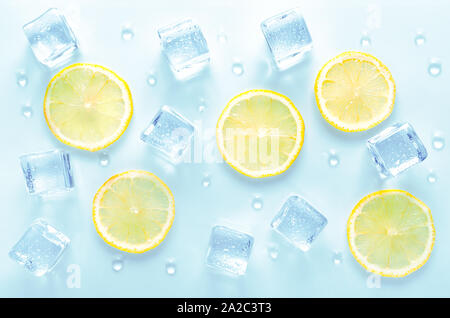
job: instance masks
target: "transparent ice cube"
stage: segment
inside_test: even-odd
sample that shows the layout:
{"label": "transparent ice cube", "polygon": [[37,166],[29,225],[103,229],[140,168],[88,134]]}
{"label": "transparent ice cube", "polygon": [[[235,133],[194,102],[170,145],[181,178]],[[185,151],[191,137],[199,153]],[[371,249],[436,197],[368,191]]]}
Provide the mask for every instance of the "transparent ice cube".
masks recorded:
{"label": "transparent ice cube", "polygon": [[158,151],[159,154],[166,159],[175,164],[180,162],[189,149],[191,145],[195,130],[194,126],[190,122],[190,121],[168,106],[163,106],[158,112],[150,124],[141,135],[141,139]]}
{"label": "transparent ice cube", "polygon": [[23,26],[23,29],[33,52],[38,61],[50,68],[53,68],[66,62],[77,52],[79,45],[77,40],[72,30],[68,24],[65,18],[58,10],[53,7],[37,18]]}
{"label": "transparent ice cube", "polygon": [[186,79],[192,77],[198,73],[209,64],[210,59],[208,46],[199,25],[189,18],[184,20],[159,29],[158,34],[161,41],[162,50],[165,55],[176,78],[181,79]]}
{"label": "transparent ice cube", "polygon": [[304,199],[296,195],[291,195],[283,205],[280,211],[276,214],[271,223],[271,227],[282,236],[295,246],[305,252],[309,250],[312,243],[327,224],[327,219]]}
{"label": "transparent ice cube", "polygon": [[253,245],[254,240],[252,236],[224,226],[215,226],[212,230],[206,258],[206,264],[212,268],[219,271],[223,271],[228,274],[236,276],[245,274]]}
{"label": "transparent ice cube", "polygon": [[26,154],[21,156],[20,159],[21,166],[25,177],[27,189],[30,194],[46,195],[71,190],[74,186],[73,176],[70,161],[70,157],[67,152],[60,150],[54,150],[45,152]]}
{"label": "transparent ice cube", "polygon": [[280,70],[286,69],[298,63],[304,59],[306,53],[312,49],[312,40],[304,19],[299,9],[297,7],[267,19],[261,23],[261,28],[271,52],[274,60],[277,66]]}
{"label": "transparent ice cube", "polygon": [[12,248],[9,253],[9,257],[24,267],[29,271],[36,276],[41,276],[52,270],[55,265],[59,262],[63,253],[70,242],[69,238],[42,219],[36,219],[30,226],[20,239]]}
{"label": "transparent ice cube", "polygon": [[397,174],[426,159],[427,155],[427,150],[415,132],[412,126],[408,123],[398,123],[384,130],[367,141],[367,146],[374,162],[382,178],[397,176]]}

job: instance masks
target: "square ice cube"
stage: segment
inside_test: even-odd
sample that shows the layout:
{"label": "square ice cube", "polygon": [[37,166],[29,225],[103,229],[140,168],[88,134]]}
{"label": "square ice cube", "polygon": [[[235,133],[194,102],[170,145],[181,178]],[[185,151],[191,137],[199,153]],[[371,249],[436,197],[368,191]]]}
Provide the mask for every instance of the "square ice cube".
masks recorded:
{"label": "square ice cube", "polygon": [[246,271],[254,240],[252,236],[224,226],[215,226],[212,230],[206,258],[206,264],[212,268],[233,275],[244,275]]}
{"label": "square ice cube", "polygon": [[20,159],[21,166],[25,177],[27,189],[30,194],[46,195],[71,190],[74,186],[73,176],[70,161],[70,157],[67,152],[60,150],[53,150],[45,152],[26,154],[21,156]]}
{"label": "square ice cube", "polygon": [[208,46],[199,25],[189,18],[184,20],[159,29],[158,34],[161,41],[162,50],[165,55],[176,78],[181,79],[186,79],[194,76],[209,64],[210,59]]}
{"label": "square ice cube", "polygon": [[374,136],[367,141],[367,146],[374,162],[382,178],[397,176],[397,174],[426,159],[427,155],[427,151],[423,144],[415,132],[412,126],[408,123],[397,123]]}
{"label": "square ice cube", "polygon": [[72,30],[68,24],[65,18],[58,10],[53,7],[37,18],[23,26],[23,29],[33,52],[38,61],[50,68],[58,66],[66,62],[77,52],[79,45],[77,40]]}
{"label": "square ice cube", "polygon": [[193,124],[187,119],[168,106],[163,106],[158,112],[150,124],[141,135],[141,140],[142,140],[150,145],[155,149],[166,159],[175,164],[181,161],[191,145],[195,130]]}
{"label": "square ice cube", "polygon": [[312,243],[327,224],[327,219],[316,209],[312,206],[304,199],[296,195],[291,195],[283,205],[280,211],[276,214],[271,223],[271,227],[282,236],[295,246],[305,252],[309,250]]}
{"label": "square ice cube", "polygon": [[36,219],[30,226],[20,239],[12,248],[9,253],[9,257],[24,267],[29,271],[36,276],[41,276],[52,270],[55,265],[59,262],[63,253],[70,242],[69,238],[42,219]]}
{"label": "square ice cube", "polygon": [[282,70],[286,69],[302,61],[306,53],[312,49],[312,40],[304,19],[299,9],[297,7],[267,19],[261,23],[261,28],[273,57],[276,64],[279,69]]}

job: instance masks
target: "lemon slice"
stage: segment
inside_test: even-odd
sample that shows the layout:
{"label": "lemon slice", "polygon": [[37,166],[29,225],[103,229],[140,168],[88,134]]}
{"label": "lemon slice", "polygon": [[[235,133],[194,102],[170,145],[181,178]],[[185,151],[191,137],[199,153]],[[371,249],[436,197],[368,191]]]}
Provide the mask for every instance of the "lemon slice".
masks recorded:
{"label": "lemon slice", "polygon": [[157,176],[145,171],[131,170],[116,175],[107,180],[98,191],[95,196],[93,204],[93,220],[98,233],[106,243],[123,251],[134,253],[142,253],[155,247],[163,241],[173,223],[175,212],[173,195],[168,187]]}
{"label": "lemon slice", "polygon": [[347,226],[347,232],[350,249],[357,261],[368,270],[383,276],[392,277],[403,277],[415,271],[425,264],[431,253],[434,244],[435,232],[431,213],[429,208],[422,202],[409,193],[401,190],[383,190],[371,194],[360,200],[353,210],[349,218]]}
{"label": "lemon slice", "polygon": [[44,100],[44,114],[48,125],[53,134],[62,142],[74,147],[90,151],[95,151],[105,148],[117,140],[125,131],[131,119],[132,113],[132,99],[128,84],[113,72],[101,66],[89,64],[75,64],[65,68],[53,77],[48,85]]}
{"label": "lemon slice", "polygon": [[337,56],[325,64],[319,72],[315,84],[315,91],[316,101],[320,111],[325,120],[337,129],[349,132],[362,131],[369,129],[377,125],[387,118],[393,110],[395,97],[395,84],[392,76],[388,68],[372,55],[358,52],[346,52]]}
{"label": "lemon slice", "polygon": [[233,98],[224,109],[218,121],[216,134],[218,147],[226,162],[239,172],[250,177],[258,178],[277,175],[287,170],[297,157],[303,144],[305,128],[303,120],[299,112],[291,101],[286,97],[276,92],[265,90],[250,90]]}

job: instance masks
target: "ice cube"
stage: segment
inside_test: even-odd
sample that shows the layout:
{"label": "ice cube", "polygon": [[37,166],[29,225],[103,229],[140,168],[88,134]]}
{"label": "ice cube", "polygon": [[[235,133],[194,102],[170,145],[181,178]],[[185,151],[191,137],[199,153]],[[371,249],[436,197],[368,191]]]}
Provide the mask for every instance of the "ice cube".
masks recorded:
{"label": "ice cube", "polygon": [[161,41],[162,50],[166,57],[174,74],[177,79],[186,79],[192,77],[197,74],[209,64],[210,57],[207,43],[199,26],[191,19],[186,19],[179,22],[159,29],[158,34]]}
{"label": "ice cube", "polygon": [[397,123],[374,136],[367,141],[367,146],[374,162],[382,178],[397,176],[397,174],[426,159],[427,155],[427,150],[415,132],[412,126],[408,123]]}
{"label": "ice cube", "polygon": [[157,150],[160,155],[174,164],[179,163],[190,148],[195,129],[192,123],[187,119],[168,106],[163,106],[158,112],[150,124],[141,135],[141,139],[146,143],[150,145]]}
{"label": "ice cube", "polygon": [[23,29],[33,52],[37,60],[48,67],[53,68],[67,62],[78,51],[79,45],[77,40],[72,30],[68,24],[65,18],[58,10],[53,7],[37,18],[23,26]]}
{"label": "ice cube", "polygon": [[23,155],[20,158],[21,167],[25,177],[27,189],[30,194],[46,195],[71,190],[74,186],[74,184],[69,154],[67,152],[60,150],[53,150],[45,152],[34,153]]}
{"label": "ice cube", "polygon": [[206,260],[206,264],[210,267],[216,270],[221,271],[234,276],[245,275],[254,240],[252,236],[224,226],[215,226],[212,230]]}
{"label": "ice cube", "polygon": [[291,243],[303,251],[308,251],[312,243],[327,224],[327,219],[316,209],[312,206],[304,199],[296,195],[291,195],[283,205],[280,211],[276,214],[271,223],[272,228]]}
{"label": "ice cube", "polygon": [[273,57],[276,64],[279,69],[282,70],[286,69],[298,63],[304,59],[306,53],[312,49],[312,40],[304,19],[299,9],[297,7],[267,19],[261,23],[261,28]]}
{"label": "ice cube", "polygon": [[20,239],[9,252],[9,257],[24,267],[29,271],[36,276],[41,276],[52,270],[55,265],[59,262],[63,253],[70,242],[69,238],[42,219],[36,219],[30,226]]}

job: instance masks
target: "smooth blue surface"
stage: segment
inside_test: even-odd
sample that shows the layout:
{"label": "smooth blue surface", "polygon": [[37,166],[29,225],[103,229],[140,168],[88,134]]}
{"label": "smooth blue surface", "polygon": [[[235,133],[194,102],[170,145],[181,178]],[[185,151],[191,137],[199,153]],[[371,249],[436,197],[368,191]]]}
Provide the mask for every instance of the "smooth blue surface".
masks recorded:
{"label": "smooth blue surface", "polygon": [[[444,0],[426,1],[261,1],[174,1],[10,1],[0,3],[1,72],[0,143],[2,149],[0,177],[0,296],[60,296],[75,297],[114,296],[157,297],[218,296],[343,297],[450,296],[450,254],[447,247],[450,240],[449,145],[438,151],[432,148],[432,137],[436,132],[448,139],[450,111],[448,103],[450,44],[448,40],[450,2]],[[200,127],[208,149],[216,149],[214,130],[218,117],[228,101],[237,94],[252,88],[271,89],[286,95],[294,102],[305,120],[306,131],[304,145],[298,158],[286,173],[276,177],[256,180],[241,175],[224,163],[183,163],[174,168],[163,164],[138,137],[162,105],[171,105]],[[62,145],[50,132],[44,120],[42,105],[46,87],[55,71],[48,72],[35,61],[22,29],[23,25],[55,5],[61,8],[67,16],[80,42],[81,54],[76,61],[101,64],[114,70],[129,83],[133,96],[134,114],[128,129],[120,139],[106,150],[111,158],[108,167],[99,166],[101,154],[82,151]],[[397,188],[409,191],[431,207],[436,228],[436,243],[431,257],[422,269],[402,279],[378,278],[367,273],[352,257],[346,240],[346,222],[352,208],[365,194],[385,188]],[[142,255],[124,254],[106,245],[96,232],[92,220],[92,199],[97,190],[110,176],[129,169],[145,169],[158,175],[172,189],[176,203],[176,214],[173,226],[166,239],[159,247]],[[318,71],[326,61],[345,50],[359,50],[373,53],[389,67],[396,82],[397,93],[394,111],[386,121],[367,132],[350,134],[338,131],[323,120],[314,101],[313,84]],[[210,48],[211,66],[201,77],[185,82],[175,81],[165,58],[161,54],[157,29],[186,17],[194,17],[201,27]],[[366,140],[399,120],[411,123],[429,151],[429,157],[397,178],[381,181],[365,146]],[[259,25],[263,20],[300,4],[315,46],[311,55],[302,64],[280,73],[271,66],[271,57]],[[33,220],[41,215],[71,239],[71,243],[60,263],[49,276],[35,278],[8,258],[8,252]],[[58,199],[40,199],[27,194],[18,158],[20,154],[58,148],[70,151],[76,188]],[[270,222],[289,195],[300,194],[326,215],[329,223],[306,254],[288,244],[270,229]],[[217,224],[224,224],[251,234],[255,240],[246,275],[236,279],[211,273],[204,264],[211,228]],[[442,62],[442,73],[435,77],[428,75],[428,66],[432,58]],[[134,37],[127,42],[120,37],[124,25],[132,26]],[[116,273],[111,264],[119,254],[124,256],[123,269]],[[263,199],[263,209],[255,211],[250,205],[256,193]],[[232,74],[232,64],[239,60],[245,67],[241,77]],[[28,76],[28,86],[19,87],[16,76],[21,70]],[[175,258],[176,274],[166,274],[166,260]],[[268,247],[277,244],[279,251],[276,261],[269,257]],[[330,167],[328,161],[332,149],[339,158],[338,166]],[[415,36],[421,29],[426,41],[420,46],[415,45]],[[29,119],[22,115],[22,106],[30,104],[33,114]],[[152,73],[158,78],[154,87],[147,85],[147,76]],[[336,251],[342,253],[342,263],[338,266],[332,261]],[[369,36],[371,46],[361,47],[361,36]],[[431,169],[438,180],[434,183],[426,182]],[[202,187],[205,174],[210,178],[209,187]],[[79,284],[74,283],[72,275],[79,270]],[[198,111],[200,105],[207,106],[203,112]]]}

